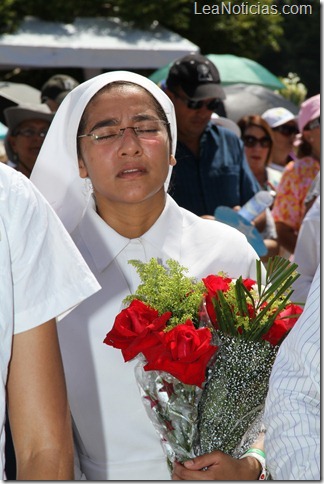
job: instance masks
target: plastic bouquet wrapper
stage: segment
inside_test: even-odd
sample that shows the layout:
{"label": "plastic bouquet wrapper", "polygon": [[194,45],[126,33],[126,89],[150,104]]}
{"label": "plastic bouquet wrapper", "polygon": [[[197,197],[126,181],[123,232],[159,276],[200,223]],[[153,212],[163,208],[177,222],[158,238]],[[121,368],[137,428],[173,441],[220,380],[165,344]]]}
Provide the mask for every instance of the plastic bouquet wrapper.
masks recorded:
{"label": "plastic bouquet wrapper", "polygon": [[211,452],[216,449],[225,452],[233,457],[238,458],[250,448],[257,439],[259,434],[263,429],[262,421],[264,404],[268,389],[268,383],[272,367],[278,348],[269,345],[223,335],[220,338],[220,344],[214,364],[209,368],[205,387],[199,402],[198,439],[198,453],[203,454]]}
{"label": "plastic bouquet wrapper", "polygon": [[189,460],[197,455],[198,451],[195,447],[195,442],[197,438],[198,408],[198,403],[201,397],[202,389],[194,385],[186,385],[169,373],[158,371],[145,371],[145,362],[139,362],[135,369],[135,374],[140,390],[142,400],[148,415],[158,434],[171,472],[172,470],[172,462]]}
{"label": "plastic bouquet wrapper", "polygon": [[262,417],[271,369],[280,344],[303,310],[290,302],[291,286],[298,276],[295,265],[279,256],[268,260],[266,275],[262,270],[261,262],[256,260],[256,280],[239,278],[233,279],[222,273],[208,276],[199,281],[184,275],[188,270],[173,260],[168,260],[165,266],[157,259],[151,259],[148,263],[129,261],[136,268],[142,281],[134,295],[125,298],[125,308],[117,315],[112,329],[106,336],[103,342],[121,350],[126,362],[138,358],[135,374],[146,410],[159,436],[171,470],[173,461],[182,462],[196,456],[216,450],[220,450],[234,457],[240,457],[257,438],[262,426]]}

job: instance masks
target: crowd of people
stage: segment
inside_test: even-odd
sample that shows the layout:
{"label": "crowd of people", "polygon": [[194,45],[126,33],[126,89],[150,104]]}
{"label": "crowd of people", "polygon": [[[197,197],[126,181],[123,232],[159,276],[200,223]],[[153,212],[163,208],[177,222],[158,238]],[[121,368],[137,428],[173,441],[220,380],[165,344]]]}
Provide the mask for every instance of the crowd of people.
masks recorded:
{"label": "crowd of people", "polygon": [[[169,480],[170,474],[159,440],[141,402],[133,372],[135,363],[125,365],[118,351],[101,343],[122,308],[125,297],[135,292],[140,280],[135,268],[127,263],[134,258],[147,263],[153,256],[165,263],[170,257],[188,268],[190,276],[198,278],[221,271],[232,277],[256,278],[255,263],[260,257],[240,231],[217,220],[216,207],[225,206],[236,212],[260,191],[270,192],[274,201],[251,222],[262,238],[268,252],[261,258],[265,265],[271,255],[280,255],[296,262],[301,275],[294,284],[293,301],[306,305],[307,315],[289,336],[274,367],[266,408],[265,421],[271,430],[260,434],[253,446],[254,453],[238,460],[218,450],[183,464],[174,464],[173,480],[257,480],[264,475],[264,450],[269,451],[269,467],[273,479],[319,479],[319,450],[309,443],[307,466],[300,464],[303,424],[297,425],[290,440],[289,464],[277,458],[275,434],[282,420],[274,415],[282,385],[289,389],[289,352],[297,339],[301,346],[305,337],[314,347],[309,372],[300,370],[293,378],[314,378],[314,384],[301,382],[300,387],[307,392],[316,389],[311,406],[318,408],[319,392],[318,342],[304,330],[318,290],[320,251],[320,94],[308,98],[301,105],[297,116],[283,107],[273,107],[261,114],[248,113],[236,123],[214,113],[225,97],[217,67],[201,54],[191,54],[175,61],[161,87],[141,75],[128,71],[115,71],[102,74],[80,84],[75,79],[59,74],[48,80],[42,88],[39,104],[21,103],[2,112],[8,129],[4,142],[6,161],[0,164],[1,241],[0,250],[4,249],[6,286],[1,288],[9,305],[0,309],[0,329],[6,336],[6,357],[1,364],[2,378],[0,424],[6,425],[6,462],[0,457],[0,474],[12,480]],[[313,441],[317,442],[320,426],[318,413],[314,412],[309,428]],[[300,411],[296,400],[294,422],[307,413],[306,402]],[[311,314],[314,334],[319,330],[319,311]],[[4,430],[0,428],[2,454],[5,441]],[[291,420],[281,424],[289,432]],[[58,404],[53,405],[55,391]],[[21,405],[21,392],[26,394]]]}

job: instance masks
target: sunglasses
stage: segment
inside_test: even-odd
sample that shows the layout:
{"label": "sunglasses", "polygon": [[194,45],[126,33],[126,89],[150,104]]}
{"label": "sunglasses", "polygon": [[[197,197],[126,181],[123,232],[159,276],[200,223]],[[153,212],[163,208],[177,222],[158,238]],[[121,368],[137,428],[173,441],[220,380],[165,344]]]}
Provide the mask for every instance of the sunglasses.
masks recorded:
{"label": "sunglasses", "polygon": [[313,130],[320,127],[320,117],[317,118],[309,122],[304,128],[304,130]]}
{"label": "sunglasses", "polygon": [[289,137],[287,136],[295,135],[299,133],[299,131],[297,127],[293,125],[283,125],[279,126],[271,129],[274,129],[272,130],[280,133],[283,135]]}
{"label": "sunglasses", "polygon": [[245,146],[251,148],[257,146],[258,144],[263,148],[270,148],[272,142],[271,138],[267,136],[260,138],[251,135],[247,135],[242,137],[243,142]]}
{"label": "sunglasses", "polygon": [[176,92],[172,91],[176,98],[180,99],[189,109],[196,110],[201,109],[204,105],[209,111],[214,111],[219,107],[221,103],[221,99],[216,98],[210,101],[196,100],[191,99],[189,98],[185,98],[176,93]]}

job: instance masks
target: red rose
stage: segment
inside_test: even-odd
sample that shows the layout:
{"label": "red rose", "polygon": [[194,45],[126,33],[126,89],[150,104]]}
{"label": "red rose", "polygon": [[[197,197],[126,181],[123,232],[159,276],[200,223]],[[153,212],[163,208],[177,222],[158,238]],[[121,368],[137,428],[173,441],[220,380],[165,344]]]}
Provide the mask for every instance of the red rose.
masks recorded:
{"label": "red rose", "polygon": [[256,313],[255,309],[253,305],[249,303],[247,303],[247,307],[248,315],[250,319],[254,319],[256,315]]}
{"label": "red rose", "polygon": [[184,383],[190,385],[196,385],[201,387],[205,379],[206,367],[211,357],[217,348],[211,344],[211,331],[207,328],[202,328],[196,329],[192,321],[187,320],[186,323],[179,325],[167,332],[159,333],[160,341],[160,345],[157,351],[145,355],[149,362],[144,366],[145,371],[154,370],[166,371]]}
{"label": "red rose", "polygon": [[242,281],[243,284],[247,289],[249,291],[256,285],[256,281],[248,278],[244,279]]}
{"label": "red rose", "polygon": [[294,325],[298,319],[303,310],[299,305],[289,304],[284,310],[280,312],[270,329],[266,334],[262,336],[262,339],[268,341],[271,345],[278,345],[287,333]]}
{"label": "red rose", "polygon": [[126,362],[132,359],[140,353],[143,353],[145,357],[151,352],[155,352],[160,344],[160,339],[159,335],[166,326],[167,321],[169,320],[172,314],[171,312],[167,312],[154,319],[151,324],[147,326],[146,330],[142,331],[138,336],[139,337],[134,338],[127,348],[123,349],[122,351],[125,362]]}
{"label": "red rose", "polygon": [[104,341],[105,344],[121,349],[125,360],[128,361],[133,358],[146,347],[156,343],[157,339],[154,333],[165,328],[166,321],[170,318],[171,313],[166,313],[159,318],[158,312],[141,301],[136,299],[131,302],[129,307],[121,311],[116,318],[112,330],[108,332]]}
{"label": "red rose", "polygon": [[208,292],[205,297],[206,305],[207,312],[210,319],[216,329],[218,329],[216,314],[213,302],[213,298],[217,298],[217,291],[221,290],[221,291],[225,292],[229,289],[232,279],[226,277],[214,275],[210,275],[202,279],[203,282]]}
{"label": "red rose", "polygon": [[225,292],[229,289],[232,279],[226,277],[214,275],[210,275],[205,278],[202,279],[202,280],[204,284],[207,289],[210,296],[213,297],[216,295],[218,290]]}

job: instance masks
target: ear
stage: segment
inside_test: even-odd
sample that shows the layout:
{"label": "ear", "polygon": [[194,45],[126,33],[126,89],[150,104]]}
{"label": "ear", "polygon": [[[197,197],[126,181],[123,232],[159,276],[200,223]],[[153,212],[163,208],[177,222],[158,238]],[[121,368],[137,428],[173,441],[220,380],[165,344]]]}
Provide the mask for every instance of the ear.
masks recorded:
{"label": "ear", "polygon": [[87,178],[88,176],[88,171],[86,166],[82,158],[80,158],[78,159],[79,173],[81,178]]}
{"label": "ear", "polygon": [[16,144],[16,137],[14,136],[8,136],[8,140],[10,145],[13,152],[15,152]]}
{"label": "ear", "polygon": [[170,155],[170,163],[169,161],[170,166],[175,166],[177,162],[174,156],[175,155]]}

